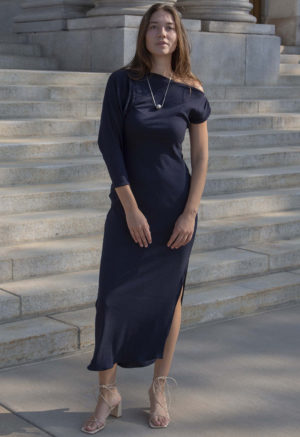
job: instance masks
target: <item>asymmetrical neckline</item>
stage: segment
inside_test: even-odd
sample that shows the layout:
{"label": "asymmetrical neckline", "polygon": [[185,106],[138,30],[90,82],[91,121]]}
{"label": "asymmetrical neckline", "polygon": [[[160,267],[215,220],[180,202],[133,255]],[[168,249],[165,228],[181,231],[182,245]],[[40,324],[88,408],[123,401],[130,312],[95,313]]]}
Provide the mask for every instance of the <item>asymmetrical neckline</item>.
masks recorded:
{"label": "asymmetrical neckline", "polygon": [[[194,89],[199,92],[203,94],[205,94],[201,90],[193,86],[186,84],[182,82],[174,81],[176,80],[171,79],[171,82],[177,84],[177,85],[186,87]],[[169,81],[169,78],[163,75],[157,73],[151,72],[148,74],[152,75],[157,76],[161,78],[167,80],[165,81]]]}

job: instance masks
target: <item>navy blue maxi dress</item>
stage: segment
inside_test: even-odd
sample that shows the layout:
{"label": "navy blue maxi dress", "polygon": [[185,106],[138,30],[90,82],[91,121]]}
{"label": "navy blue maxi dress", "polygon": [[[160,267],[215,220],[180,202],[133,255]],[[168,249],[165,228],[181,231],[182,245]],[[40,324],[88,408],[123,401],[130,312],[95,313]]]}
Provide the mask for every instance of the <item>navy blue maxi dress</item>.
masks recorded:
{"label": "navy blue maxi dress", "polygon": [[[148,366],[163,357],[164,346],[171,326],[175,308],[183,285],[182,303],[189,259],[195,236],[198,219],[196,214],[193,237],[189,243],[173,250],[166,245],[172,233],[176,219],[183,211],[188,197],[191,177],[182,153],[182,143],[189,123],[203,123],[209,116],[211,111],[209,103],[204,93],[196,88],[171,80],[163,107],[157,111],[154,105],[146,77],[138,80],[128,77],[129,70],[121,68],[111,73],[107,81],[102,108],[98,140],[98,144],[112,181],[109,197],[111,205],[106,217],[100,266],[98,297],[96,301],[95,334],[95,345],[93,357],[86,369],[96,371],[110,369],[115,363],[124,368]],[[133,239],[128,228],[124,209],[114,188],[129,184],[139,207],[149,223],[152,241],[147,247],[141,247]],[[155,73],[150,73],[148,77],[156,102],[161,104],[170,78]]]}

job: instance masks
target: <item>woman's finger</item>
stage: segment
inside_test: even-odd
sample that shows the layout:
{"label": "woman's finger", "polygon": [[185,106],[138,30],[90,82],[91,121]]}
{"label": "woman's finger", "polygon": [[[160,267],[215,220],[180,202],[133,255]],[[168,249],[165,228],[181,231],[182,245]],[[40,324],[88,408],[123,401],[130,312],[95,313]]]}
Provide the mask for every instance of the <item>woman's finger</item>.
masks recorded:
{"label": "woman's finger", "polygon": [[177,239],[176,240],[175,244],[171,246],[174,248],[178,248],[186,244],[186,240],[188,239],[189,235],[189,233],[181,233]]}

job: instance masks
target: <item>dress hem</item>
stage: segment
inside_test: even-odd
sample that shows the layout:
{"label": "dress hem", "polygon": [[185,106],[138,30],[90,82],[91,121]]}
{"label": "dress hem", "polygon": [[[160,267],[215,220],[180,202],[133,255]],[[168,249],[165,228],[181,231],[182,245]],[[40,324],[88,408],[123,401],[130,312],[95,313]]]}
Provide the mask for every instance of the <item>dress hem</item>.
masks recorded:
{"label": "dress hem", "polygon": [[[185,289],[186,280],[188,268],[187,266],[180,281],[180,286],[175,305],[174,304],[171,320],[169,324],[163,347],[163,351],[164,350],[165,344],[169,334],[173,320],[176,306],[178,302],[180,296],[181,290],[182,288],[181,305],[182,305]],[[124,368],[135,368],[144,367],[148,366],[152,364],[157,360],[155,359],[162,359],[163,357],[163,352],[161,352],[153,359],[138,363],[127,363],[116,362],[113,364],[117,363],[117,366]],[[113,365],[111,367],[103,369],[104,368],[98,369],[91,367],[93,366],[89,366],[88,365],[87,370],[94,371],[100,371],[112,369]]]}

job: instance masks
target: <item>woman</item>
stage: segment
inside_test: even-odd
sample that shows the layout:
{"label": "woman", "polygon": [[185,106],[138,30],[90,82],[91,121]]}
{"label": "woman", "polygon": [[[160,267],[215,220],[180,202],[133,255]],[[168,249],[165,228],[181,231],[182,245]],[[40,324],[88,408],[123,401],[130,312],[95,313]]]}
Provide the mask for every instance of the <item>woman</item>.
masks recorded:
{"label": "woman", "polygon": [[[154,427],[166,427],[170,419],[164,390],[167,378],[174,379],[168,376],[181,323],[181,308],[189,259],[196,232],[198,217],[197,213],[206,179],[208,156],[208,138],[206,121],[210,114],[210,106],[200,82],[190,70],[190,47],[177,10],[169,5],[157,3],[150,7],[143,17],[140,24],[135,55],[130,64],[111,73],[106,85],[99,131],[98,144],[112,180],[110,193],[111,207],[107,215],[105,224],[100,269],[98,298],[96,302],[95,339],[94,355],[87,369],[99,372],[99,398],[94,412],[80,430],[89,433],[94,433],[104,428],[106,419],[109,414],[119,417],[121,413],[121,397],[116,386],[116,365],[127,368],[145,366],[155,363],[153,379],[148,391],[150,402],[149,426]],[[191,145],[192,177],[183,159],[182,143],[188,126],[190,134]]]}

